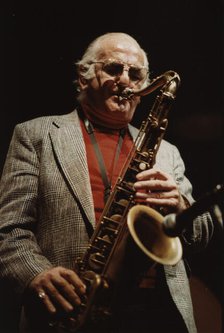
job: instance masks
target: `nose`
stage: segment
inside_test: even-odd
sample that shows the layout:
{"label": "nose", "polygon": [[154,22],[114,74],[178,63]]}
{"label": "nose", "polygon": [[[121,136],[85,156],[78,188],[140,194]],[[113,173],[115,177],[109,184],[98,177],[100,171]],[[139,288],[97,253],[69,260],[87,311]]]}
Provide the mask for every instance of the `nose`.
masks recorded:
{"label": "nose", "polygon": [[122,73],[117,77],[117,82],[118,82],[124,85],[129,85],[130,83],[129,71],[129,67],[128,66],[124,66],[123,69]]}

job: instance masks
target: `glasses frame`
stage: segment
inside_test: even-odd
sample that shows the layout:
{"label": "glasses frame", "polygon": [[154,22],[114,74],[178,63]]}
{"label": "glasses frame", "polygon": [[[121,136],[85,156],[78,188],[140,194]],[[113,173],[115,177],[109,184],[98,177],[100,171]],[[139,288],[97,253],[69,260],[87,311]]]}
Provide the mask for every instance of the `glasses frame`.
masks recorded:
{"label": "glasses frame", "polygon": [[[138,66],[131,64],[126,63],[120,60],[109,58],[110,59],[103,61],[104,60],[94,61],[89,62],[90,66],[92,64],[96,64],[98,63],[103,65],[102,68],[103,71],[103,67],[111,63],[111,64],[113,63],[118,64],[123,66],[121,73],[112,75],[113,74],[107,73],[105,70],[104,72],[108,75],[112,76],[113,77],[117,77],[121,76],[124,71],[128,71],[128,74],[130,81],[137,83],[142,82],[140,81],[146,80],[147,76],[147,75],[149,72],[147,67],[145,66]],[[145,69],[146,71],[145,75],[144,77],[137,80],[135,80],[130,77],[129,70],[133,68],[139,70]]]}

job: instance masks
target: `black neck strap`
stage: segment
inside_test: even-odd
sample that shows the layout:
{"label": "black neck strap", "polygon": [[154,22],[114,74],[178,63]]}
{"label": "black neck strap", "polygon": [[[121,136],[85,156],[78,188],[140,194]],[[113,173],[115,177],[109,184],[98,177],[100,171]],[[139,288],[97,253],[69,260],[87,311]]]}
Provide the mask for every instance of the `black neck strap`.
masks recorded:
{"label": "black neck strap", "polygon": [[[106,203],[111,191],[111,180],[109,180],[107,175],[106,168],[102,154],[102,153],[96,139],[94,132],[94,128],[90,121],[86,118],[84,117],[83,119],[86,130],[89,135],[95,152],[102,178],[104,186],[104,202]],[[121,129],[117,146],[113,163],[113,165],[111,177],[112,178],[113,173],[119,157],[124,138],[126,131],[126,129]]]}

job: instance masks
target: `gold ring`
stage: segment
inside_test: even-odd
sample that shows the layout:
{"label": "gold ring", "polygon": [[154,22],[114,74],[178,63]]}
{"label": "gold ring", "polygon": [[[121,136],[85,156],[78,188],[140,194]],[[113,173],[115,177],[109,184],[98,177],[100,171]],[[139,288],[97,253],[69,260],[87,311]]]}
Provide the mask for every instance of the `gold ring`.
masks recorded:
{"label": "gold ring", "polygon": [[38,297],[42,299],[43,299],[47,296],[46,295],[44,291],[41,291],[38,293]]}

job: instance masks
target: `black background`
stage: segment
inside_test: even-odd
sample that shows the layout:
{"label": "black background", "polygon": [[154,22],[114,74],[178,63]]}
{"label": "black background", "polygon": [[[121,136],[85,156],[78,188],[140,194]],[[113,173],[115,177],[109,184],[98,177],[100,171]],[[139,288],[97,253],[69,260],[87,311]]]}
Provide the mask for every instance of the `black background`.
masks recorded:
{"label": "black background", "polygon": [[[195,199],[201,197],[204,193],[213,189],[217,184],[223,183],[223,150],[224,128],[223,99],[223,45],[224,25],[223,4],[221,0],[206,1],[198,0],[177,0],[135,1],[107,1],[103,2],[53,1],[22,1],[8,2],[4,7],[2,23],[3,39],[3,60],[1,66],[3,75],[1,80],[3,84],[0,139],[0,170],[2,170],[12,131],[16,123],[44,115],[69,113],[74,107],[75,103],[73,82],[75,78],[74,63],[80,57],[87,46],[95,37],[106,32],[119,31],[128,33],[137,39],[149,56],[152,78],[170,69],[175,70],[181,76],[181,86],[169,117],[169,125],[165,138],[177,145],[185,162],[187,177],[193,182]],[[211,244],[205,252],[190,259],[193,273],[201,277],[217,296],[221,298],[221,244],[222,240],[220,228],[216,225],[215,235]],[[133,121],[137,127],[150,109],[153,98],[149,95],[143,98]]]}

